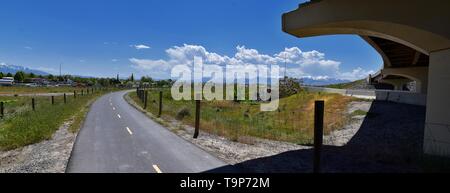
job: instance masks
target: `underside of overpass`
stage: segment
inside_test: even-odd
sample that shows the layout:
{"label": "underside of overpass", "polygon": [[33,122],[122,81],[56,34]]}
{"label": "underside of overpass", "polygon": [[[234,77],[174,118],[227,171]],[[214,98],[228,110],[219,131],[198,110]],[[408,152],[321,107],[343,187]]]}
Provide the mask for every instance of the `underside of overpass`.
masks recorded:
{"label": "underside of overpass", "polygon": [[369,80],[380,83],[393,85],[397,89],[403,89],[403,85],[409,82],[415,82],[415,91],[427,95],[427,115],[425,128],[424,151],[428,154],[450,156],[450,99],[450,60],[450,18],[450,1],[432,0],[427,1],[419,0],[383,0],[371,1],[349,0],[314,0],[300,5],[296,10],[283,14],[283,31],[300,38],[314,36],[338,34],[354,34],[360,36],[381,54],[384,62],[383,69],[378,73],[372,76]]}
{"label": "underside of overpass", "polygon": [[369,82],[377,87],[377,84],[389,84],[393,86],[395,90],[406,90],[426,94],[427,92],[428,73],[429,61],[429,56],[415,49],[393,41],[381,38],[368,36],[360,36],[369,44],[382,56],[384,64],[383,65],[383,69],[371,76]]}

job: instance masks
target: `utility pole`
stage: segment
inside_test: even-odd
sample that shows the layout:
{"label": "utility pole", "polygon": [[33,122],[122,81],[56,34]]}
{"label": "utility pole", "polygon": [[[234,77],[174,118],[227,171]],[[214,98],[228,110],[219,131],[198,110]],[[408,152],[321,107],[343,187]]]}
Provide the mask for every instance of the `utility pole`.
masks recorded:
{"label": "utility pole", "polygon": [[284,78],[288,77],[287,76],[287,60],[286,56],[287,58],[286,53],[284,53],[284,61],[285,65],[284,74]]}

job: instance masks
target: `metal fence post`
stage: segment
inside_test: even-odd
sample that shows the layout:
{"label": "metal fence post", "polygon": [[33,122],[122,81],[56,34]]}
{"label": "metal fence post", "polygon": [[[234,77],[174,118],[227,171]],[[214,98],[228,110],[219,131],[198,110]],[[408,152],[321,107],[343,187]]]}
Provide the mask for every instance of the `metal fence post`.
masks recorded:
{"label": "metal fence post", "polygon": [[64,92],[64,104],[68,103],[67,102],[66,92],[65,94]]}
{"label": "metal fence post", "polygon": [[325,107],[324,101],[315,101],[315,106],[314,133],[314,155],[313,172],[316,173],[320,173],[321,169],[320,165],[321,163],[321,153],[323,142],[323,134],[324,114],[324,105]]}
{"label": "metal fence post", "polygon": [[51,96],[51,104],[54,105],[54,96]]}
{"label": "metal fence post", "polygon": [[200,123],[200,114],[201,102],[200,100],[196,100],[196,106],[195,123],[195,132],[193,138],[196,139],[197,139],[199,135]]}

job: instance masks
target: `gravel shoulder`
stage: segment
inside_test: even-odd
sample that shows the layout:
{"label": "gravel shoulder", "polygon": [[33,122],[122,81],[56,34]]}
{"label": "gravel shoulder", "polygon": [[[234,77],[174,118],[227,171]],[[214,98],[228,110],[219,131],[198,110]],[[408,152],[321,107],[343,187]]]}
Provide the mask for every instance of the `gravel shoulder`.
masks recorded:
{"label": "gravel shoulder", "polygon": [[69,128],[73,121],[72,120],[64,123],[54,134],[51,140],[44,141],[21,148],[9,151],[0,151],[0,173],[64,173],[66,169],[67,164],[70,157],[74,142],[76,138],[76,134],[68,131]]}
{"label": "gravel shoulder", "polygon": [[[350,119],[346,125],[341,129],[333,131],[332,133],[326,136],[324,136],[324,145],[335,146],[343,146],[347,144],[355,135],[358,132],[362,125],[366,117],[366,115],[359,115],[351,117],[350,118]],[[372,102],[358,101],[354,102],[351,102],[348,106],[347,113],[345,114],[350,115],[354,112],[359,110],[365,112],[369,112],[372,105]]]}

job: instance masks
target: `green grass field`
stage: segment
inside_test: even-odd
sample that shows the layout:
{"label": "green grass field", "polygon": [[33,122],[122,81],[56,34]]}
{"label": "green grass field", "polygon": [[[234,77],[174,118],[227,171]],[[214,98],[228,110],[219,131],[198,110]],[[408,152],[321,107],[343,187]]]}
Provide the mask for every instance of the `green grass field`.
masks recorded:
{"label": "green grass field", "polygon": [[24,94],[43,93],[64,93],[64,92],[68,93],[72,93],[73,91],[78,89],[79,90],[81,88],[67,87],[27,87],[9,86],[0,86],[0,94]]}
{"label": "green grass field", "polygon": [[73,119],[73,123],[69,129],[71,132],[76,132],[80,127],[88,110],[88,106],[92,101],[106,92],[107,91],[96,91],[95,94],[74,97],[72,96],[67,96],[67,103],[64,104],[63,96],[55,97],[55,104],[51,105],[51,97],[35,97],[36,107],[35,111],[32,110],[31,103],[31,97],[0,97],[0,101],[4,101],[5,115],[0,121],[0,150],[10,150],[45,140],[50,139],[55,131],[66,121]]}
{"label": "green grass field", "polygon": [[[325,133],[341,128],[345,123],[349,116],[345,113],[348,103],[356,99],[335,94],[324,94],[303,92],[280,100],[280,110],[273,112],[260,112],[260,104],[257,102],[241,102],[239,103],[231,101],[203,101],[201,111],[201,130],[226,137],[232,140],[246,143],[250,143],[249,136],[295,143],[300,144],[311,144],[313,138],[314,106],[314,100],[325,100],[326,109],[325,116]],[[165,90],[163,96],[163,114],[162,118],[166,120],[175,119],[181,121],[185,124],[194,125],[195,113],[195,105],[193,101],[174,101],[171,96],[169,90]],[[153,114],[158,114],[159,98],[159,91],[150,91],[147,110]],[[135,91],[129,95],[138,105],[143,105],[137,96]]]}

